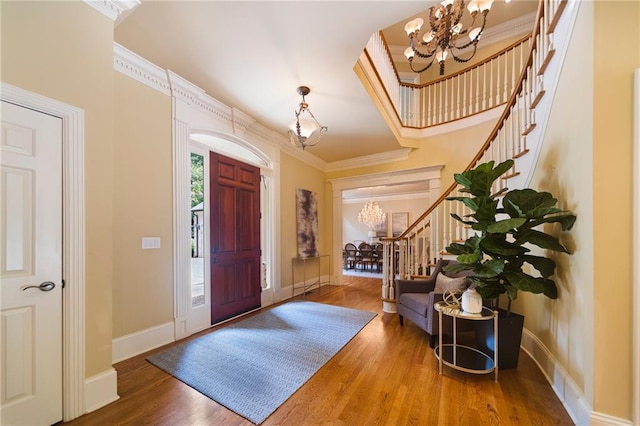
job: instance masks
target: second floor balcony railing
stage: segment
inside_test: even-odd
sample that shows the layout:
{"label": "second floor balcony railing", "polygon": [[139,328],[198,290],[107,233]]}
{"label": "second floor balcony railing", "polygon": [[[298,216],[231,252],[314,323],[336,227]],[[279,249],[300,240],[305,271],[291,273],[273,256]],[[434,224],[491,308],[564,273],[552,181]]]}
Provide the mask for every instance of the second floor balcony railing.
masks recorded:
{"label": "second floor balcony railing", "polygon": [[422,129],[443,124],[478,114],[505,104],[515,89],[520,72],[526,61],[531,47],[531,38],[529,34],[496,53],[474,65],[449,76],[424,84],[414,84],[401,81],[382,31],[371,37],[365,48],[365,53],[372,66],[378,73],[378,77],[385,89],[386,95],[403,127]]}

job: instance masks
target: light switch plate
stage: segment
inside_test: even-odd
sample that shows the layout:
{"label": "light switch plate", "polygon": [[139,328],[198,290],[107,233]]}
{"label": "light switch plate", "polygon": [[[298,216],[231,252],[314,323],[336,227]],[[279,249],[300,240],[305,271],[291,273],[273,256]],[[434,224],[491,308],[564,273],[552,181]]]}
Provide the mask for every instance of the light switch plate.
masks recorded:
{"label": "light switch plate", "polygon": [[159,249],[161,246],[161,241],[160,237],[142,237],[142,249]]}

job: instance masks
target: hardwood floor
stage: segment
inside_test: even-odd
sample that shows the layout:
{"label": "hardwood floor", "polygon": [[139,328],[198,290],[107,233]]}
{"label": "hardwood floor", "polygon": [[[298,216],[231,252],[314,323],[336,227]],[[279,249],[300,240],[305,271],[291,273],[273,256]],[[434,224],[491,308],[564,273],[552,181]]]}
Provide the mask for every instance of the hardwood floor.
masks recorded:
{"label": "hardwood floor", "polygon": [[[265,421],[263,425],[488,425],[572,425],[572,421],[534,362],[521,351],[518,369],[501,371],[498,384],[493,381],[493,375],[471,375],[445,368],[444,375],[438,375],[438,364],[425,333],[407,320],[401,328],[396,314],[382,314],[379,279],[344,277],[347,285],[323,287],[305,295],[308,300],[377,312],[377,316],[303,386]],[[64,424],[77,425],[252,425],[249,421],[222,406],[145,361],[147,353],[116,364],[119,400],[101,409]]]}

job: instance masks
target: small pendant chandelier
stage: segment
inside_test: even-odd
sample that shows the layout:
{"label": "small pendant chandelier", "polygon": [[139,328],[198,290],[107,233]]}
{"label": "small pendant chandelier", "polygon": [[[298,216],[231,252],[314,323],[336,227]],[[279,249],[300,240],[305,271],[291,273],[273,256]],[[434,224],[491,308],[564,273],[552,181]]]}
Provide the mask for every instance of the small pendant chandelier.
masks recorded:
{"label": "small pendant chandelier", "polygon": [[361,211],[358,215],[358,220],[360,224],[367,226],[370,230],[374,230],[375,227],[385,222],[386,219],[386,215],[375,201],[371,200],[366,203]]}
{"label": "small pendant chandelier", "polygon": [[322,126],[311,112],[308,105],[305,100],[305,96],[311,92],[308,86],[301,86],[297,88],[297,93],[302,96],[302,100],[299,105],[299,109],[295,112],[296,119],[290,124],[288,133],[291,143],[295,146],[304,149],[308,146],[315,146],[319,141],[321,136],[328,130],[328,126]]}

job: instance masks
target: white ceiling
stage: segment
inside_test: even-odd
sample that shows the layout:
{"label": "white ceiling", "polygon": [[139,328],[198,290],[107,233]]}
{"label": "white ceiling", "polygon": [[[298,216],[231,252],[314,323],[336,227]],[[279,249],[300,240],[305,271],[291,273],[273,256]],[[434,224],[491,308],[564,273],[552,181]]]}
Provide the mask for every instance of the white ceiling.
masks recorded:
{"label": "white ceiling", "polygon": [[319,145],[307,149],[313,154],[328,162],[388,151],[400,148],[353,71],[357,59],[372,33],[425,8],[425,2],[301,1],[144,1],[116,28],[115,38],[118,43],[157,65],[169,69],[205,90],[208,94],[227,105],[236,107],[274,130],[285,134],[301,99],[295,89],[301,85],[308,85],[312,91],[306,98],[311,110],[321,123],[330,129]]}
{"label": "white ceiling", "polygon": [[306,100],[318,120],[330,129],[318,145],[307,150],[327,162],[342,160],[400,149],[399,145],[353,71],[358,57],[372,34],[394,24],[402,34],[395,37],[385,34],[394,40],[407,41],[401,26],[408,18],[426,10],[435,1],[160,1],[144,1],[116,26],[115,41],[162,68],[169,69],[203,89],[215,99],[241,110],[274,130],[285,134],[301,98],[296,92],[297,86],[306,85],[312,89]]}

